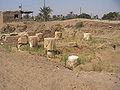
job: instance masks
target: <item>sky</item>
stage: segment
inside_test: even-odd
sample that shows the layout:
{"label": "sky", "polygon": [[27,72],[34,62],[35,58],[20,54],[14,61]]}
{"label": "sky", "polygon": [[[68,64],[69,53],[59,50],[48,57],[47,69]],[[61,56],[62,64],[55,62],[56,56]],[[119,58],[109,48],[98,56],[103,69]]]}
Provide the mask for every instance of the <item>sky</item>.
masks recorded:
{"label": "sky", "polygon": [[[120,0],[46,0],[46,6],[51,6],[49,7],[53,10],[52,15],[56,15],[61,14],[65,15],[72,11],[76,14],[79,14],[80,12],[80,6],[82,10],[82,13],[87,13],[93,16],[95,15],[99,15],[100,18],[103,14],[110,12],[120,12]],[[19,10],[19,8],[18,8],[21,2],[23,6],[23,10],[30,10],[34,11],[34,15],[37,15],[39,12],[39,8],[42,7],[43,7],[43,1],[45,0],[0,0],[0,11],[11,10]]]}

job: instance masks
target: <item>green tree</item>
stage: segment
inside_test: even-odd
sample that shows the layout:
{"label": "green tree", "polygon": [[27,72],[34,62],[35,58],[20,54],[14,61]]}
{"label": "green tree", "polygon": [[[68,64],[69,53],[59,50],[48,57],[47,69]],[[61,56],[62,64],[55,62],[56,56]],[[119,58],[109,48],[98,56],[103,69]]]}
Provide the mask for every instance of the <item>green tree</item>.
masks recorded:
{"label": "green tree", "polygon": [[52,9],[49,7],[42,7],[44,8],[40,8],[39,12],[40,10],[40,12],[38,16],[42,21],[49,21],[51,12],[52,12]]}
{"label": "green tree", "polygon": [[91,16],[89,14],[83,13],[79,15],[78,18],[82,18],[91,19]]}
{"label": "green tree", "polygon": [[96,16],[93,16],[93,19],[99,19],[98,15],[94,15]]}
{"label": "green tree", "polygon": [[42,16],[39,15],[35,16],[35,20],[38,21],[42,20],[41,19],[41,17]]}
{"label": "green tree", "polygon": [[52,16],[52,20],[64,20],[65,16],[64,17],[61,13],[61,15],[54,15]]}
{"label": "green tree", "polygon": [[52,18],[52,20],[58,20],[58,19],[57,15],[53,15]]}
{"label": "green tree", "polygon": [[66,19],[72,19],[77,18],[77,15],[75,14],[71,11],[68,15],[67,13]]}
{"label": "green tree", "polygon": [[23,16],[24,19],[28,19],[33,18],[29,15],[27,14]]}
{"label": "green tree", "polygon": [[117,12],[109,12],[108,14],[104,14],[102,18],[104,20],[120,20],[120,14]]}

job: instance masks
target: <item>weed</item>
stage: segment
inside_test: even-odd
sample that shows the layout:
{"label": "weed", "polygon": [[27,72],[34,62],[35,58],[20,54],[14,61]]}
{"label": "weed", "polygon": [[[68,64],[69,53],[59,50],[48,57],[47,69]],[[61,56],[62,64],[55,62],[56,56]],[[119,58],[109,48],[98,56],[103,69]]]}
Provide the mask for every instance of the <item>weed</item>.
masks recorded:
{"label": "weed", "polygon": [[108,41],[101,39],[91,38],[89,41],[92,43],[106,43]]}
{"label": "weed", "polygon": [[68,56],[66,55],[62,57],[61,56],[60,62],[64,62],[65,65],[65,67],[68,59]]}
{"label": "weed", "polygon": [[27,45],[23,45],[21,48],[21,50],[26,51],[33,51],[37,52],[42,49],[43,49],[43,46],[41,45],[36,46],[32,48],[31,49],[28,43]]}
{"label": "weed", "polygon": [[94,64],[92,65],[93,71],[98,71],[99,72],[103,71],[103,67],[102,63],[98,62],[100,63]]}
{"label": "weed", "polygon": [[21,46],[21,50],[24,51],[29,51],[30,49],[29,44]]}
{"label": "weed", "polygon": [[78,59],[78,63],[81,64],[85,64],[86,62],[90,62],[91,60],[84,57],[82,57]]}
{"label": "weed", "polygon": [[95,52],[96,48],[97,47],[90,46],[92,47],[88,47],[86,48],[87,52],[91,53]]}
{"label": "weed", "polygon": [[71,52],[71,51],[70,47],[66,46],[63,47],[62,45],[60,48],[59,46],[59,50],[64,52],[65,53]]}
{"label": "weed", "polygon": [[9,46],[7,43],[4,43],[0,44],[3,48],[5,48],[8,52],[12,52],[12,48],[10,44]]}
{"label": "weed", "polygon": [[42,50],[43,48],[43,46],[39,45],[37,46],[36,46],[32,48],[29,49],[32,51],[33,51],[37,52]]}

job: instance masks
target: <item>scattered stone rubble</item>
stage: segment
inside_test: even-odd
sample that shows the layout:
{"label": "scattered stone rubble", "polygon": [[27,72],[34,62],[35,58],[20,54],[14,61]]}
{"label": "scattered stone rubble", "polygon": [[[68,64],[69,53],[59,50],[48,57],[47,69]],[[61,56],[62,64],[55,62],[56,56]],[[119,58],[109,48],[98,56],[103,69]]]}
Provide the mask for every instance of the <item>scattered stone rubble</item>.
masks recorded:
{"label": "scattered stone rubble", "polygon": [[[48,57],[51,57],[55,56],[56,52],[55,54],[56,48],[56,40],[58,40],[62,38],[62,32],[55,32],[55,37],[53,38],[44,38],[44,34],[42,33],[36,33],[32,31],[27,31],[29,32],[14,33],[7,34],[3,34],[1,37],[0,35],[1,39],[2,40],[8,43],[13,43],[18,45],[18,49],[20,50],[20,47],[23,45],[29,44],[30,48],[32,48],[38,45],[38,42],[42,42],[40,41],[44,40],[44,48],[47,52],[46,53]],[[79,57],[77,56],[69,56],[67,61],[66,63],[68,67],[73,68],[78,64],[78,61]],[[86,40],[92,39],[91,38],[91,33],[84,33],[84,37],[82,37]],[[75,47],[77,46],[77,42],[70,42],[69,45],[71,47]]]}

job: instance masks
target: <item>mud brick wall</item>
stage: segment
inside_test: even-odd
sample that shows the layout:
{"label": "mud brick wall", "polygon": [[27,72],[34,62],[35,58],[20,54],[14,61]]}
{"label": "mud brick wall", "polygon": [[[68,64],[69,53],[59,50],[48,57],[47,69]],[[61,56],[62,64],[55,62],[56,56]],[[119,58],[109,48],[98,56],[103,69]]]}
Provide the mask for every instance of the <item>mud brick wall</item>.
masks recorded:
{"label": "mud brick wall", "polygon": [[[3,12],[3,22],[10,22],[19,20],[21,17],[21,13],[18,11],[5,11],[7,12]],[[18,18],[15,18],[15,15],[18,15]]]}

